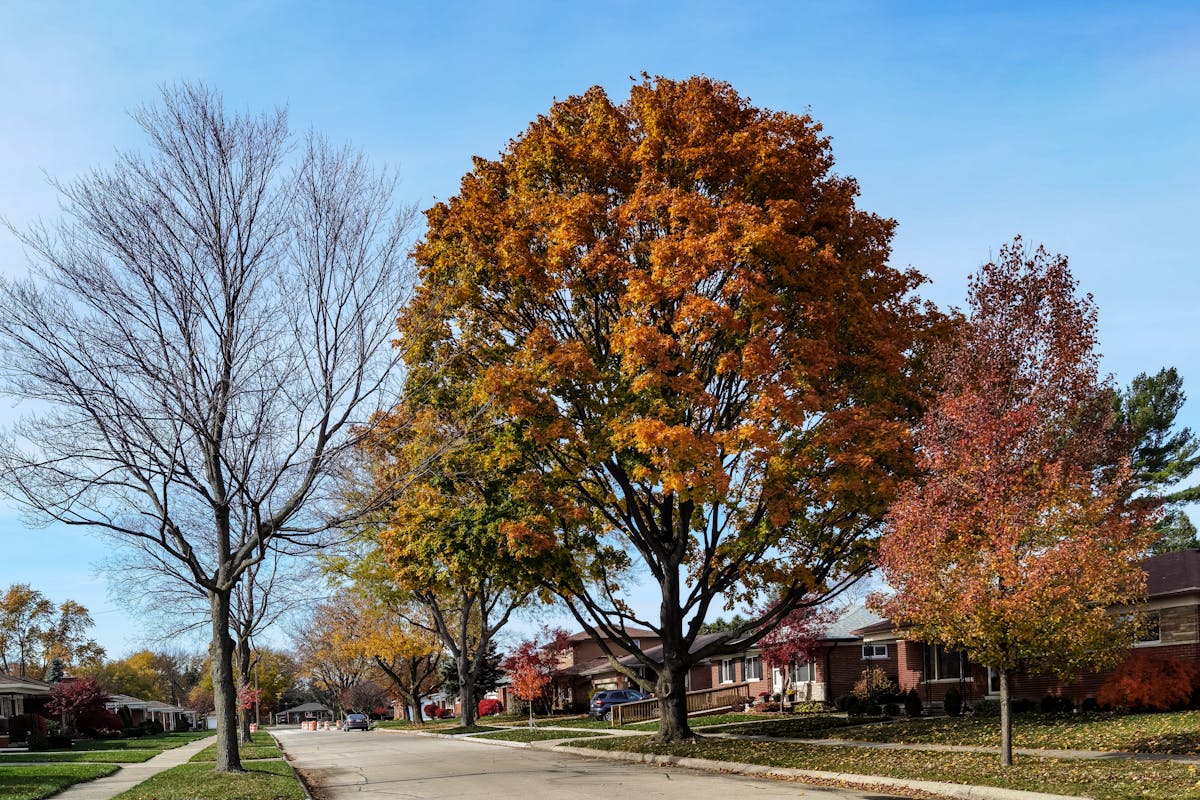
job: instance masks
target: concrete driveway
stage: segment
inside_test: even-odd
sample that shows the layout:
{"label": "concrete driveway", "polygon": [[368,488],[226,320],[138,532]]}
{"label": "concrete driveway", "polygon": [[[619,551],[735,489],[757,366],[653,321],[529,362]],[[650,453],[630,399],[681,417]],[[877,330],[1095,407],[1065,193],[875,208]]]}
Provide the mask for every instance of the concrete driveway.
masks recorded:
{"label": "concrete driveway", "polygon": [[275,733],[296,768],[304,774],[318,800],[381,798],[467,798],[485,800],[679,800],[746,798],[801,800],[883,800],[891,796],[873,792],[826,788],[779,781],[761,780],[681,769],[591,759],[539,749],[517,749],[468,741],[380,732],[299,731],[287,729]]}

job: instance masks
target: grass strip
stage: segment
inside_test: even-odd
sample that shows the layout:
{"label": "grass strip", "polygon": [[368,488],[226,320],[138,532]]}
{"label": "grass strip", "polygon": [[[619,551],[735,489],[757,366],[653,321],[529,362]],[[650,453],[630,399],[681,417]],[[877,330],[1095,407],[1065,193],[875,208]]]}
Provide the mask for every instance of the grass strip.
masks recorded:
{"label": "grass strip", "polygon": [[[240,746],[240,759],[245,760],[250,760],[276,758],[280,758],[284,755],[276,745],[258,745],[252,744]],[[204,749],[192,756],[188,761],[192,762],[216,762],[216,747],[212,746]]]}
{"label": "grass strip", "polygon": [[[1200,711],[1142,714],[1082,713],[1076,714],[1020,714],[1013,717],[1014,746],[1035,749],[1071,749],[1193,755],[1200,755]],[[886,725],[851,728],[838,732],[837,736],[856,740],[906,743],[996,746],[999,740],[999,720],[995,717],[936,718],[903,720]]]}
{"label": "grass strip", "polygon": [[37,752],[6,754],[0,754],[0,763],[109,763],[114,764],[143,762],[161,754],[162,750],[94,750],[77,752],[71,751]]}
{"label": "grass strip", "polygon": [[74,784],[88,781],[117,772],[118,767],[114,765],[92,764],[56,764],[43,766],[0,766],[0,796],[7,800],[40,800],[51,796]]}
{"label": "grass strip", "polygon": [[521,742],[544,741],[558,739],[569,739],[587,737],[594,737],[602,734],[581,730],[556,730],[520,728],[514,728],[493,733],[482,734],[474,738]]}
{"label": "grass strip", "polygon": [[75,752],[87,750],[153,750],[162,751],[182,746],[196,740],[214,735],[210,730],[205,732],[179,733],[121,739],[103,739],[81,740],[74,742],[71,747],[42,752]]}
{"label": "grass strip", "polygon": [[247,764],[243,773],[216,773],[212,765],[201,763],[187,763],[162,772],[116,796],[115,800],[305,800],[306,794],[291,766],[285,761],[261,761]]}
{"label": "grass strip", "polygon": [[1097,800],[1180,800],[1200,797],[1195,767],[1178,763],[1123,760],[1072,760],[1018,756],[1013,767],[1001,768],[994,754],[925,751],[890,751],[864,747],[804,745],[799,743],[709,739],[677,744],[659,744],[641,736],[581,741],[574,746],[598,750],[638,752],[841,773],[955,783],[1091,797]]}
{"label": "grass strip", "polygon": [[[767,736],[785,738],[856,738],[846,732],[862,724],[862,719],[848,720],[845,715],[815,714],[771,718],[722,728],[721,733],[739,735]],[[886,726],[880,725],[881,730]]]}

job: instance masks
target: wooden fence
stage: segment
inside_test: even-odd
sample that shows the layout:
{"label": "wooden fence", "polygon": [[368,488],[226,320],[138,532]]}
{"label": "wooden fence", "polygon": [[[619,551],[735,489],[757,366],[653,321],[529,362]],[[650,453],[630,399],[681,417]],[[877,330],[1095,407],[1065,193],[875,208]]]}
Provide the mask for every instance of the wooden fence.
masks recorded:
{"label": "wooden fence", "polygon": [[[686,694],[688,715],[730,707],[737,703],[747,703],[751,701],[748,682],[737,684],[725,684],[715,688],[692,691]],[[615,726],[655,719],[660,716],[659,698],[651,698],[646,700],[618,705],[612,708],[612,722]]]}

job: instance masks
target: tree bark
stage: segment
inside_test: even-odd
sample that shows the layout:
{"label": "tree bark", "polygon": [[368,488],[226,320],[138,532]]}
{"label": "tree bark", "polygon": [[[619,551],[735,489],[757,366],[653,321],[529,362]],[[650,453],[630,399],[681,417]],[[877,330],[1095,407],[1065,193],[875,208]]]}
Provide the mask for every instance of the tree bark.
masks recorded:
{"label": "tree bark", "polygon": [[212,639],[209,647],[215,711],[217,721],[216,744],[216,772],[242,772],[237,734],[236,691],[233,666],[234,643],[229,631],[230,609],[230,591],[209,591],[212,621]]}
{"label": "tree bark", "polygon": [[[251,650],[249,640],[240,638],[236,643],[237,670],[241,686],[249,686],[250,682],[251,660]],[[252,740],[250,730],[250,709],[238,708],[238,725],[240,741],[245,744],[250,744]]]}
{"label": "tree bark", "polygon": [[476,720],[476,710],[474,694],[474,680],[475,676],[471,668],[471,659],[466,647],[460,649],[457,655],[456,662],[459,681],[459,697],[461,706],[460,715],[460,724],[465,727],[470,727],[474,725]]}
{"label": "tree bark", "polygon": [[1000,697],[1000,763],[1002,767],[1011,767],[1013,762],[1012,753],[1012,725],[1011,706],[1009,690],[1009,669],[999,669]]}
{"label": "tree bark", "polygon": [[686,681],[689,665],[676,654],[668,655],[664,648],[664,663],[659,675],[657,687],[660,711],[659,739],[663,742],[675,742],[696,738],[689,726],[686,691]]}

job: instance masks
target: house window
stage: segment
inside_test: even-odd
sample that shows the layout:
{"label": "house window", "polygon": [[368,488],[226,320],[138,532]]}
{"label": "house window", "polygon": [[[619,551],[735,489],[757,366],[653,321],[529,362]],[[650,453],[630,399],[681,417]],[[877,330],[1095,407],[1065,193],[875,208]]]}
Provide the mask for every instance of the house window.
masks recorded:
{"label": "house window", "polygon": [[763,675],[761,661],[759,656],[748,656],[744,659],[743,668],[743,680],[748,681],[755,681],[762,680]]}
{"label": "house window", "polygon": [[816,679],[814,662],[806,662],[794,666],[793,673],[795,682],[814,682]]}
{"label": "house window", "polygon": [[926,662],[926,680],[960,680],[966,675],[963,654],[957,651],[948,650],[941,645],[927,645],[925,650]]}
{"label": "house window", "polygon": [[862,657],[864,660],[877,659],[886,659],[888,656],[888,646],[885,644],[864,644],[862,647]]}
{"label": "house window", "polygon": [[1161,643],[1161,618],[1159,612],[1151,612],[1143,615],[1143,624],[1139,629],[1138,636],[1135,642],[1139,644]]}
{"label": "house window", "polygon": [[732,659],[723,659],[720,663],[719,677],[721,683],[733,683],[736,679],[735,661]]}

